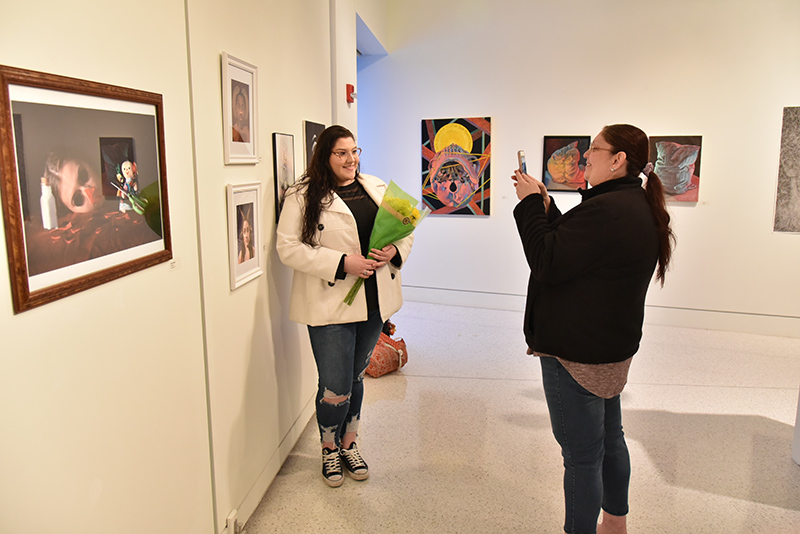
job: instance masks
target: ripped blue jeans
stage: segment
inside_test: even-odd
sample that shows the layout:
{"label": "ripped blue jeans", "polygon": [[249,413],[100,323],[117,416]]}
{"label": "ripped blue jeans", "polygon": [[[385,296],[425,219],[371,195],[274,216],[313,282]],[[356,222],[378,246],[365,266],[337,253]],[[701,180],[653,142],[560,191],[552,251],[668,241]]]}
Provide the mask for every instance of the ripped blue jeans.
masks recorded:
{"label": "ripped blue jeans", "polygon": [[338,448],[345,433],[358,431],[364,391],[363,377],[374,348],[379,338],[383,324],[379,310],[369,313],[367,320],[362,322],[316,326],[308,326],[310,340],[319,375],[318,390],[316,398],[316,416],[322,443],[333,442]]}

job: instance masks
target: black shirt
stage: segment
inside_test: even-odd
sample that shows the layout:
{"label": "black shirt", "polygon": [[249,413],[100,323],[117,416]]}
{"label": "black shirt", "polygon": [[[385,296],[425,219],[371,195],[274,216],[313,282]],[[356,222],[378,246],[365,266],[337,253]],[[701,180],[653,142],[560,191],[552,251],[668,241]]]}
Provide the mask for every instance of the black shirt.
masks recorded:
{"label": "black shirt", "polygon": [[[345,203],[355,218],[362,256],[367,257],[370,250],[369,243],[378,207],[357,179],[353,183],[338,188],[336,192]],[[365,280],[364,287],[367,300],[367,307],[369,312],[378,309],[377,281],[374,275]],[[341,266],[343,272],[343,262]]]}

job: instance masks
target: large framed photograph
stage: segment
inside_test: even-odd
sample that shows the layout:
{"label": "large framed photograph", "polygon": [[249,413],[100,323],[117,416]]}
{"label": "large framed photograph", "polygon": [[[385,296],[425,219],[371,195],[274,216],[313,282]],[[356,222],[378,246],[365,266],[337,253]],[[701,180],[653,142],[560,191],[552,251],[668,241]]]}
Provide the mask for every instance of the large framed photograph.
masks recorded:
{"label": "large framed photograph", "polygon": [[276,223],[278,222],[286,191],[296,180],[294,169],[294,138],[291,134],[276,133],[272,133],[274,162],[276,217]]}
{"label": "large framed photograph", "polygon": [[230,288],[233,290],[262,274],[264,260],[262,248],[261,191],[261,183],[254,183],[241,185],[227,185],[228,221],[230,273]]}
{"label": "large framed photograph", "polygon": [[590,136],[544,136],[542,180],[549,191],[570,191],[575,192],[588,186],[584,176],[586,160],[584,156],[590,145]]}
{"label": "large framed photograph", "polygon": [[259,162],[257,138],[257,67],[224,53],[221,54],[222,70],[224,164],[254,164]]}
{"label": "large framed photograph", "polygon": [[163,103],[159,94],[0,65],[0,165],[5,232],[14,310],[18,313],[51,302],[172,259],[165,161]]}

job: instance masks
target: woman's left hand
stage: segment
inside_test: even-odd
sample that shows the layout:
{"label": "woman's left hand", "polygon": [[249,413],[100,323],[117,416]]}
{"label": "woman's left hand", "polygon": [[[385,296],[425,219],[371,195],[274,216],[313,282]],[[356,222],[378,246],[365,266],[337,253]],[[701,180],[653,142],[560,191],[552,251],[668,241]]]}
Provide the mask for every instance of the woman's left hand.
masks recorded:
{"label": "woman's left hand", "polygon": [[379,262],[376,268],[382,267],[387,263],[392,260],[397,253],[397,249],[394,244],[390,244],[380,249],[372,248],[369,256],[373,258]]}

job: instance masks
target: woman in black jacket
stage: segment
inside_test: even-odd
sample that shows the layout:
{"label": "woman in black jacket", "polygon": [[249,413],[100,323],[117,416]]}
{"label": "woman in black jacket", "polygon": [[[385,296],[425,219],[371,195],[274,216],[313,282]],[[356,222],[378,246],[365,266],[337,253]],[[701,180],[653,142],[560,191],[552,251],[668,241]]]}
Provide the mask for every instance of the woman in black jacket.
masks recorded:
{"label": "woman in black jacket", "polygon": [[[562,449],[565,469],[564,484],[566,511],[564,530],[568,533],[626,533],[630,461],[621,423],[620,394],[626,382],[629,366],[641,340],[645,299],[654,271],[662,286],[674,243],[661,183],[649,163],[649,144],[647,134],[632,125],[614,125],[603,128],[586,152],[585,178],[592,187],[581,191],[582,203],[562,215],[541,182],[517,170],[513,177],[519,202],[514,213],[525,254],[531,270],[524,323],[528,352],[540,356],[544,386],[553,432]],[[604,520],[598,528],[597,519],[602,507]]]}

